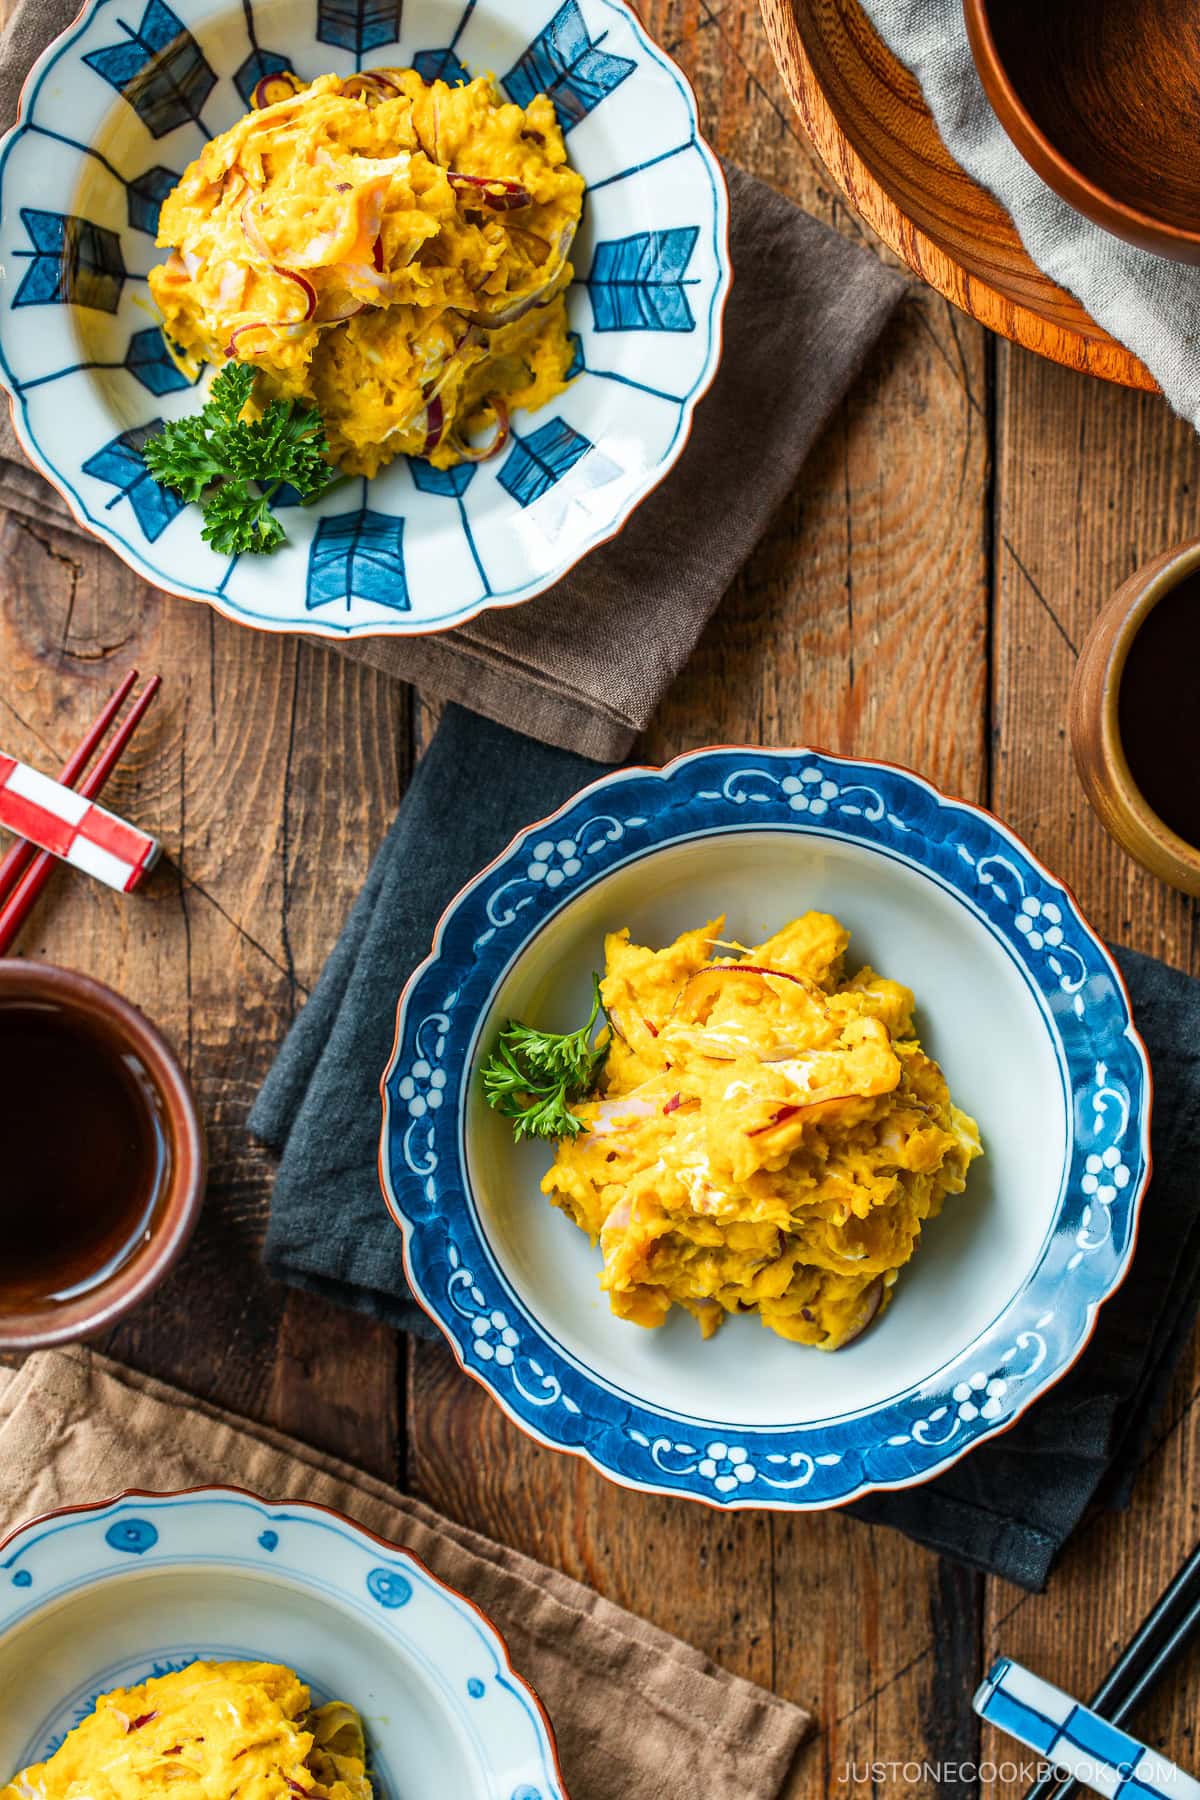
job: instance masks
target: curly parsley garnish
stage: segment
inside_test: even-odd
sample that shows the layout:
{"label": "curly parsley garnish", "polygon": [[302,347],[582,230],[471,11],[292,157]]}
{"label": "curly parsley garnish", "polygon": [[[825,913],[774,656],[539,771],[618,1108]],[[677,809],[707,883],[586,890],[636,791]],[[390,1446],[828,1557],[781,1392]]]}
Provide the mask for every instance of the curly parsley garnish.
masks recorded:
{"label": "curly parsley garnish", "polygon": [[240,417],[250,397],[256,372],[246,364],[230,362],[214,377],[206,403],[199,413],[168,423],[142,446],[142,455],[153,478],[203,509],[202,535],[221,554],[270,553],[286,540],[286,533],[271,509],[271,500],[284,484],[294,488],[302,502],[315,498],[337,478],[325,458],[328,447],[320,412],[292,401],[272,400],[257,421]]}
{"label": "curly parsley garnish", "polygon": [[583,1099],[593,1090],[609,1045],[592,1045],[591,1034],[601,1010],[600,977],[593,975],[593,1003],[587,1022],[573,1034],[548,1033],[510,1019],[499,1034],[492,1054],[481,1070],[487,1104],[513,1121],[514,1136],[518,1141],[524,1136],[551,1138],[574,1137],[583,1129],[583,1123],[570,1109],[569,1101]]}

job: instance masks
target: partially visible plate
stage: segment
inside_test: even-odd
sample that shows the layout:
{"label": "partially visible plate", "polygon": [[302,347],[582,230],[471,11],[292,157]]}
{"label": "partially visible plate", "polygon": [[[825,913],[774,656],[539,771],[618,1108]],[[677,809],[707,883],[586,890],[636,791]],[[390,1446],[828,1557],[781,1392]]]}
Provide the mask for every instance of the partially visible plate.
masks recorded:
{"label": "partially visible plate", "polygon": [[[617,530],[677,461],[720,358],[723,309],[730,281],[727,184],[699,129],[691,85],[619,0],[197,0],[89,0],[79,18],[37,61],[24,87],[18,123],[0,149],[0,372],[23,449],[63,495],[76,518],[149,581],[255,626],[333,636],[426,634],[535,597]],[[284,513],[290,543],[272,556],[221,557],[200,537],[201,515],[148,477],[138,449],[157,422],[196,410],[201,398],[166,356],[146,288],[160,203],[186,164],[244,112],[257,78],[285,66],[304,76],[413,63],[426,77],[495,72],[505,93],[523,102],[548,90],[567,134],[568,155],[589,183],[568,305],[580,372],[565,394],[535,415],[516,414],[510,448],[493,462],[444,472],[403,458],[369,482],[356,479],[315,505]]]}
{"label": "partially visible plate", "polygon": [[1141,362],[1096,324],[1078,300],[1044,275],[1024,249],[1013,222],[999,202],[957,165],[942,141],[916,81],[878,37],[858,0],[759,0],[779,71],[804,127],[834,179],[868,223],[920,278],[990,329],[1056,362],[1128,386],[1157,392],[1157,384]]}
{"label": "partially visible plate", "polygon": [[[1012,1422],[1074,1363],[1129,1262],[1149,1166],[1150,1078],[1120,973],[1065,889],[999,821],[898,768],[806,750],[723,749],[694,752],[660,770],[622,769],[585,789],[550,819],[527,829],[453,901],[400,1003],[396,1046],[383,1083],[382,1177],[413,1289],[461,1361],[517,1423],[543,1442],[582,1455],[619,1483],[730,1507],[818,1508],[927,1479]],[[514,1145],[509,1124],[484,1104],[478,1064],[508,1016],[567,1031],[585,1017],[606,931],[629,924],[636,942],[658,945],[724,911],[730,939],[754,945],[808,908],[834,912],[851,933],[850,968],[865,961],[914,989],[921,1040],[942,1066],[956,1102],[979,1121],[986,1154],[924,1235],[885,1315],[856,1342],[832,1355],[786,1343],[752,1317],[730,1318],[709,1343],[679,1310],[655,1332],[613,1317],[598,1284],[599,1252],[538,1190],[553,1149],[541,1141]]]}
{"label": "partially visible plate", "polygon": [[92,1710],[100,1693],[162,1675],[200,1658],[283,1662],[309,1684],[316,1702],[345,1699],[362,1714],[379,1800],[566,1800],[549,1722],[535,1694],[513,1669],[501,1635],[473,1603],[437,1579],[412,1553],[387,1543],[330,1509],[309,1503],[267,1502],[238,1489],[212,1488],[169,1494],[130,1493],[112,1501],[62,1510],[30,1522],[0,1543],[0,1781],[52,1753],[68,1731]]}

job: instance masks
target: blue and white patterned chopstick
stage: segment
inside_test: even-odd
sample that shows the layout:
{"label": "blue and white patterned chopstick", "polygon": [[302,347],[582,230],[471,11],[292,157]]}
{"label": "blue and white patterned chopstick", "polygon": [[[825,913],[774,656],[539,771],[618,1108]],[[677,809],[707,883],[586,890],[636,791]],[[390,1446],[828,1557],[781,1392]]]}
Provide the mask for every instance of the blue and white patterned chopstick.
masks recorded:
{"label": "blue and white patterned chopstick", "polygon": [[1200,1783],[1125,1731],[1109,1723],[1062,1691],[1005,1657],[996,1660],[974,1698],[974,1709],[984,1719],[1014,1737],[1109,1800],[1200,1800]]}

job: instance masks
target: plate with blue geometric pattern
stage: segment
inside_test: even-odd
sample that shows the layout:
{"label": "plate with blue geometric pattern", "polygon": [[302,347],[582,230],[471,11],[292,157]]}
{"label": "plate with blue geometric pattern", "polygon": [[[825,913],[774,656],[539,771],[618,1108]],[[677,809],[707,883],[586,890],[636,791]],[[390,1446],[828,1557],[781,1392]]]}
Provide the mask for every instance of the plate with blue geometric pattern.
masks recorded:
{"label": "plate with blue geometric pattern", "polygon": [[[535,597],[616,532],[678,459],[720,358],[722,317],[730,280],[727,188],[718,163],[699,132],[692,88],[621,0],[88,0],[79,18],[37,61],[24,87],[18,123],[0,147],[0,370],[22,446],[82,523],[150,582],[261,628],[337,636],[426,634]],[[568,303],[577,373],[567,391],[535,415],[516,414],[509,448],[493,462],[438,471],[419,459],[399,459],[371,481],[355,477],[315,505],[285,511],[289,543],[270,557],[218,555],[200,536],[201,514],[150,479],[139,450],[159,423],[196,411],[202,397],[166,354],[147,287],[160,203],[206,142],[243,115],[259,77],[286,67],[303,76],[401,64],[452,82],[489,72],[514,102],[549,92],[587,190]]]}
{"label": "plate with blue geometric pattern", "polygon": [[[381,1166],[386,1202],[402,1231],[408,1280],[462,1364],[524,1430],[635,1489],[694,1498],[719,1507],[819,1508],[926,1480],[1017,1419],[1082,1353],[1102,1304],[1127,1271],[1149,1171],[1150,1071],[1119,971],[1067,891],[1000,821],[899,768],[806,749],[717,749],[691,753],[662,769],[618,769],[524,832],[453,901],[401,1000],[394,1053],[385,1075]],[[607,932],[629,925],[635,943],[658,946],[722,913],[728,939],[754,945],[807,909],[833,912],[852,933],[848,969],[868,963],[915,991],[920,1040],[942,1066],[956,1102],[979,1121],[985,1154],[924,1233],[884,1315],[854,1343],[831,1355],[785,1342],[751,1316],[729,1318],[709,1342],[679,1309],[656,1331],[613,1317],[599,1285],[600,1253],[539,1191],[554,1148],[537,1140],[514,1144],[510,1123],[486,1106],[478,1069],[508,1017],[567,1032],[586,1016]]]}
{"label": "plate with blue geometric pattern", "polygon": [[567,1800],[552,1730],[540,1700],[513,1666],[503,1637],[473,1601],[441,1582],[417,1556],[316,1503],[263,1500],[241,1490],[213,1487],[166,1494],[137,1493],[44,1515],[0,1540],[0,1674],[7,1702],[0,1712],[0,1782],[54,1753],[68,1732],[93,1710],[100,1694],[172,1673],[199,1659],[278,1662],[294,1669],[318,1703],[345,1699],[360,1712],[367,1738],[370,1774],[379,1800]]}

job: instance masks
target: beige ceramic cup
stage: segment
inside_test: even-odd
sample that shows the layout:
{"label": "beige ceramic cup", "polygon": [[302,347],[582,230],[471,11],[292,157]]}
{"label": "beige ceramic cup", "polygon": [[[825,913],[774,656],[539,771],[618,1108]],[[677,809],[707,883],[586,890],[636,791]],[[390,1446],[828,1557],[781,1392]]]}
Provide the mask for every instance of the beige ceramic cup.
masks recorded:
{"label": "beige ceramic cup", "polygon": [[1119,686],[1132,642],[1159,599],[1200,567],[1200,540],[1173,547],[1139,569],[1116,592],[1091,631],[1079,659],[1072,686],[1068,712],[1069,731],[1077,768],[1089,799],[1109,834],[1133,857],[1161,880],[1187,893],[1200,896],[1200,849],[1176,834],[1149,806],[1134,779],[1120,739],[1118,705]]}

